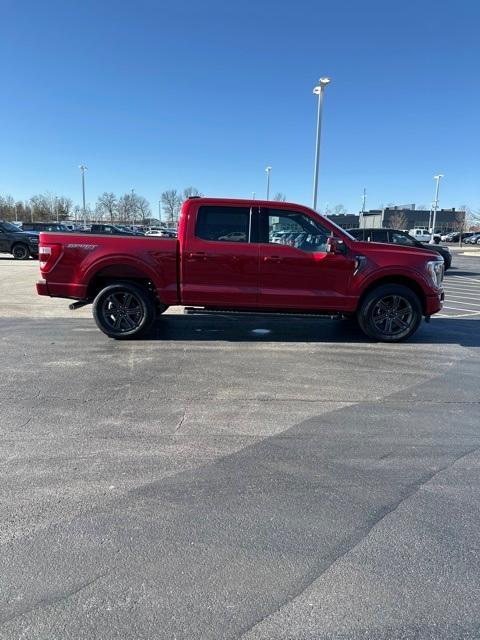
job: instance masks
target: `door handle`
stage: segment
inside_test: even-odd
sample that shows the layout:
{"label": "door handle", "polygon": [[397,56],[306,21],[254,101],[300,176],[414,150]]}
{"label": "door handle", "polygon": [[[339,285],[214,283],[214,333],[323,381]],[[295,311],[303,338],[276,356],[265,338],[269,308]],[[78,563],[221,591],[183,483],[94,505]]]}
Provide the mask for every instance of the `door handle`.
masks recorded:
{"label": "door handle", "polygon": [[204,262],[207,258],[206,252],[192,252],[187,254],[188,259],[192,261],[203,260]]}
{"label": "door handle", "polygon": [[279,256],[267,256],[263,258],[264,263],[265,262],[276,263],[280,263],[282,262],[282,258]]}

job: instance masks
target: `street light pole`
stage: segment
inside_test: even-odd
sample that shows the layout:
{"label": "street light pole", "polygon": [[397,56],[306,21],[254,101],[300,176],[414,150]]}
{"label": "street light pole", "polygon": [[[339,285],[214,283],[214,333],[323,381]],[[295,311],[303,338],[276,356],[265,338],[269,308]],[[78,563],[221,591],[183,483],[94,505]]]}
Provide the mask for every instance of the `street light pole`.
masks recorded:
{"label": "street light pole", "polygon": [[443,174],[439,174],[433,177],[436,181],[435,197],[433,205],[433,215],[431,233],[431,237],[429,243],[434,245],[434,235],[436,223],[436,217],[438,206],[438,202],[439,188],[440,180],[443,176]]}
{"label": "street light pole", "polygon": [[265,170],[267,175],[266,192],[266,200],[269,200],[270,186],[270,175],[272,167],[271,166],[267,166]]}
{"label": "street light pole", "polygon": [[85,191],[85,172],[88,168],[83,164],[79,166],[81,173],[82,189],[83,209],[84,227],[88,226],[87,225],[86,214]]}
{"label": "street light pole", "polygon": [[367,195],[366,197],[366,188],[363,189],[362,202],[362,214],[366,213],[365,212],[366,202]]}
{"label": "street light pole", "polygon": [[332,81],[327,77],[319,78],[319,84],[313,90],[314,94],[318,95],[317,125],[316,136],[315,161],[314,170],[313,195],[313,201],[312,205],[314,210],[316,210],[317,203],[318,185],[319,166],[320,154],[321,126],[322,121],[323,103],[324,93],[325,87]]}

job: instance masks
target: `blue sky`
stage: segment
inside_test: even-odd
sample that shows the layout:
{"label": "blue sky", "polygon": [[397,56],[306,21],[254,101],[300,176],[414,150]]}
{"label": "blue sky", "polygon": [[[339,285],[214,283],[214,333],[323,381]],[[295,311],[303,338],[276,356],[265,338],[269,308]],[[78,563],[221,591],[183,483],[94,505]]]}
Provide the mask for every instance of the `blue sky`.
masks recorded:
{"label": "blue sky", "polygon": [[434,173],[444,173],[439,205],[480,207],[480,39],[478,35],[480,4],[477,0],[418,0],[252,1],[218,1],[89,0],[0,0],[2,91],[0,103],[0,192],[21,199],[46,190],[80,200],[79,163],[87,163],[87,200],[93,204],[101,191],[127,192],[132,188],[149,199],[154,210],[160,194],[166,188],[194,185],[207,195],[237,197],[264,196],[266,165],[272,165],[271,190],[284,192],[290,201],[311,204],[316,105],[312,90],[320,75],[332,76],[325,100],[320,177],[319,208],[342,203],[351,211],[359,211],[363,187],[367,187],[367,207],[389,202],[430,204],[434,194]]}

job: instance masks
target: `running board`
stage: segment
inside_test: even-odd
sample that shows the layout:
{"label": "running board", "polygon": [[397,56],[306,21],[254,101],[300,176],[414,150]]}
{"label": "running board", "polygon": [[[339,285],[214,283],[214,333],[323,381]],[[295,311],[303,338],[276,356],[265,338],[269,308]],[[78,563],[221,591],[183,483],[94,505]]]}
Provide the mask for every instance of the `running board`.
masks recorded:
{"label": "running board", "polygon": [[224,309],[220,308],[216,309],[207,309],[200,307],[193,307],[185,307],[183,313],[186,315],[232,315],[239,316],[286,317],[319,318],[325,318],[332,319],[341,318],[345,315],[339,312],[325,313],[321,313],[313,312],[309,313],[282,311],[283,312],[263,310],[240,310]]}

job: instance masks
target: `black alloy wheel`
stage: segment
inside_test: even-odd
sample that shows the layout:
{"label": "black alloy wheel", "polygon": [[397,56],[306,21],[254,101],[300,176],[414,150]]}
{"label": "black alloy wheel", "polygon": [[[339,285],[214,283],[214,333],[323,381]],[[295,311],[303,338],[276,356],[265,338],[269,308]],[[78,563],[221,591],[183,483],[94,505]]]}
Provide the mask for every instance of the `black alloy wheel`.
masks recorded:
{"label": "black alloy wheel", "polygon": [[126,282],[107,286],[96,297],[93,304],[93,315],[98,327],[108,336],[117,339],[123,339],[135,337],[146,331],[151,325],[155,317],[155,307],[149,292],[134,284]]}
{"label": "black alloy wheel", "polygon": [[417,295],[406,286],[393,284],[380,286],[369,293],[363,301],[358,312],[358,318],[360,326],[366,335],[383,342],[397,342],[408,338],[417,330],[422,318],[422,312],[420,302]]}

